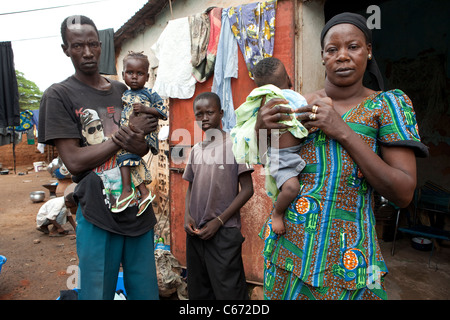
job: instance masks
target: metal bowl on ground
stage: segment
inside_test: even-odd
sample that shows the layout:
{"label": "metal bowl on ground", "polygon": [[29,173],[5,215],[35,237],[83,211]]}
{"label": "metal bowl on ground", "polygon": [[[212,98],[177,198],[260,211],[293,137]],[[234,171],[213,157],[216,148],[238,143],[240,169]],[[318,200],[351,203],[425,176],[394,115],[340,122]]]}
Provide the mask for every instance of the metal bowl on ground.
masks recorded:
{"label": "metal bowl on ground", "polygon": [[432,248],[432,241],[429,239],[421,237],[415,237],[411,239],[412,247],[418,250],[423,251],[430,251]]}
{"label": "metal bowl on ground", "polygon": [[45,192],[43,191],[34,191],[30,193],[30,197],[31,201],[36,203],[38,202],[42,202],[45,198]]}
{"label": "metal bowl on ground", "polygon": [[59,183],[51,183],[53,184],[49,184],[41,185],[44,187],[49,190],[50,196],[50,198],[56,197],[56,191],[58,184]]}

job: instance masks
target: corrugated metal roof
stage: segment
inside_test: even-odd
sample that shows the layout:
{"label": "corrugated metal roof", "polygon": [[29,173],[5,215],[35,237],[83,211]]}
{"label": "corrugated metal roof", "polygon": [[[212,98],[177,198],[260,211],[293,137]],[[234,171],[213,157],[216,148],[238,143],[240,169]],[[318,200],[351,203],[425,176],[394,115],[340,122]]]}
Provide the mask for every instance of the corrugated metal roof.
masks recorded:
{"label": "corrugated metal roof", "polygon": [[114,42],[115,48],[120,47],[123,41],[128,38],[133,38],[137,32],[141,31],[147,26],[154,24],[155,18],[169,3],[169,1],[174,2],[174,0],[150,0],[138,11],[121,27],[114,33]]}

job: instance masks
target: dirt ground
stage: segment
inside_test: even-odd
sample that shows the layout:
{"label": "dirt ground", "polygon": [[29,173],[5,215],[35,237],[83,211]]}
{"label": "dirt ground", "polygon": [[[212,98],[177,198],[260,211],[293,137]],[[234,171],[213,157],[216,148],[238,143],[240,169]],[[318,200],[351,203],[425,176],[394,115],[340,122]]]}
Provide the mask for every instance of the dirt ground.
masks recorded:
{"label": "dirt ground", "polygon": [[[46,192],[45,202],[50,199],[50,191],[41,185],[57,182],[47,171],[36,172],[31,171],[23,175],[18,174],[27,172],[27,167],[17,167],[15,175],[13,171],[6,175],[0,175],[0,255],[7,257],[7,262],[3,265],[0,275],[0,300],[51,300],[59,297],[60,290],[67,290],[67,281],[73,272],[70,266],[77,265],[76,240],[74,234],[63,237],[50,237],[36,230],[36,214],[44,202],[34,203],[29,198],[30,192],[40,190]],[[69,230],[73,230],[68,222],[64,227]],[[58,192],[58,196],[63,194]]]}
{"label": "dirt ground", "polygon": [[[58,298],[61,290],[67,290],[74,278],[73,268],[78,265],[75,236],[71,235],[63,237],[50,237],[36,230],[36,214],[44,202],[34,204],[28,196],[31,191],[41,190],[46,192],[45,201],[49,200],[49,191],[41,185],[56,182],[47,171],[38,172],[30,171],[26,174],[19,174],[27,172],[26,167],[18,167],[15,175],[12,171],[7,175],[0,175],[0,255],[4,256],[9,260],[3,265],[0,275],[0,300],[54,300]],[[403,236],[396,244],[395,256],[391,256],[391,242],[381,242],[382,251],[390,272],[386,278],[386,287],[389,299],[394,300],[450,300],[450,246],[446,242],[433,254],[432,263],[432,268],[428,267],[429,252],[418,251],[412,248],[407,237]],[[71,227],[68,222],[64,227],[70,231]],[[257,299],[261,297],[259,292],[253,299]],[[62,191],[57,190],[57,196],[62,195]]]}

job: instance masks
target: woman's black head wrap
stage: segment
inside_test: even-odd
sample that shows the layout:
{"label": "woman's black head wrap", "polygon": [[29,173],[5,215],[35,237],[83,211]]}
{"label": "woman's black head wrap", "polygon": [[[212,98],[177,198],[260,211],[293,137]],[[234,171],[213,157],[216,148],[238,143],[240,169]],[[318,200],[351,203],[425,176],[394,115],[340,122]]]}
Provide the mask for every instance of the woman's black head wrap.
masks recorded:
{"label": "woman's black head wrap", "polygon": [[[359,28],[364,34],[368,43],[372,43],[372,34],[371,30],[367,27],[366,18],[358,14],[348,12],[344,12],[335,16],[328,21],[325,25],[321,33],[321,38],[320,38],[322,49],[325,35],[333,26],[346,23],[351,24]],[[368,60],[366,69],[371,75],[374,80],[378,85],[378,90],[384,90],[384,84],[382,76],[377,64],[375,58],[372,53],[372,59]]]}

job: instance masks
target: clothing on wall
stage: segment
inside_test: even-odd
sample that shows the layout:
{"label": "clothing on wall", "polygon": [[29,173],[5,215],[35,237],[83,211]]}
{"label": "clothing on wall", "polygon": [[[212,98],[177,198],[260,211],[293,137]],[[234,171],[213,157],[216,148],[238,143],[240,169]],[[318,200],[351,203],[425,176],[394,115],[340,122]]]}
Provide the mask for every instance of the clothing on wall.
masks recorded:
{"label": "clothing on wall", "polygon": [[201,13],[178,19],[170,20],[155,44],[151,48],[159,62],[158,73],[153,88],[162,98],[170,98],[189,99],[194,95],[196,82],[204,82],[214,73],[211,91],[217,94],[220,98],[224,115],[222,121],[223,130],[229,131],[235,126],[236,121],[231,84],[231,78],[238,78],[238,44],[243,55],[251,78],[253,66],[263,58],[272,57],[274,44],[276,0],[271,0],[234,7],[226,8],[212,7]]}
{"label": "clothing on wall", "polygon": [[216,57],[219,39],[221,30],[222,8],[213,8],[209,11],[210,29],[210,34],[207,51],[205,73],[205,80],[209,78],[213,74]]}
{"label": "clothing on wall", "polygon": [[192,75],[191,52],[191,44],[189,22],[188,17],[178,19],[170,20],[155,44],[151,48],[155,54],[159,61],[158,73],[153,88],[162,98],[171,98],[188,99],[192,97],[195,91],[196,80]]}
{"label": "clothing on wall", "polygon": [[193,67],[192,74],[197,81],[198,82],[204,82],[213,74],[216,57],[218,43],[220,35],[222,8],[212,7],[203,12],[195,15],[189,16],[191,40],[191,62]]}
{"label": "clothing on wall", "polygon": [[206,58],[210,32],[210,24],[209,17],[207,13],[203,12],[188,17],[190,30],[191,44],[191,54],[192,74],[198,82],[203,82],[205,76]]}
{"label": "clothing on wall", "polygon": [[244,57],[249,72],[249,76],[253,79],[252,71],[254,66],[263,58],[272,57],[274,47],[275,25],[275,17],[277,4],[277,0],[269,0],[269,1],[253,3],[231,7],[228,12],[228,16],[233,34],[237,41],[240,49]]}
{"label": "clothing on wall", "polygon": [[222,23],[220,37],[218,43],[213,82],[211,91],[217,94],[220,98],[224,114],[222,119],[223,131],[230,131],[234,126],[236,122],[231,85],[231,78],[238,78],[238,68],[237,43],[232,33],[228,17],[229,8],[227,8],[222,10]]}

